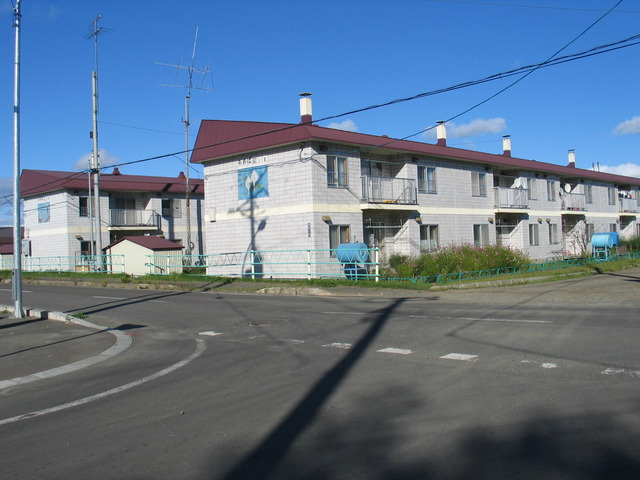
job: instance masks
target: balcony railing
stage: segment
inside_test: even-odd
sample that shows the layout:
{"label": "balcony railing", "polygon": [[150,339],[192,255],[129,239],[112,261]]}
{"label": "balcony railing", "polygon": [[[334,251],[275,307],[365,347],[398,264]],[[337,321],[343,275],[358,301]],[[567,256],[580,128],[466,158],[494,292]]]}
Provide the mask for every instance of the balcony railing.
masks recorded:
{"label": "balcony railing", "polygon": [[638,213],[639,211],[638,200],[634,198],[619,198],[619,213]]}
{"label": "balcony railing", "polygon": [[115,209],[110,209],[110,225],[117,227],[158,227],[158,215],[155,210]]}
{"label": "balcony railing", "polygon": [[524,209],[528,208],[528,189],[522,188],[494,187],[495,205],[496,208],[511,208]]}
{"label": "balcony railing", "polygon": [[586,211],[586,206],[585,195],[576,193],[564,193],[561,198],[561,209],[564,211]]}
{"label": "balcony railing", "polygon": [[416,180],[412,179],[389,177],[367,176],[361,177],[362,183],[362,199],[367,202],[372,203],[387,203],[413,205],[417,205],[417,197]]}

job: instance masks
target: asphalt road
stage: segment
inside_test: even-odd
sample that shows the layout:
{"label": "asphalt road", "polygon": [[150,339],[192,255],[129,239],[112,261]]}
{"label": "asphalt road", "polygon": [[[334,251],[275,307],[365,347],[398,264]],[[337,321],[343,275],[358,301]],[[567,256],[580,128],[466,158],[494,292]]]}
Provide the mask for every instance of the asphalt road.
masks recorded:
{"label": "asphalt road", "polygon": [[[92,366],[0,392],[0,478],[7,479],[368,479],[584,479],[640,478],[640,353],[640,268],[616,274],[541,285],[427,293],[414,299],[394,291],[370,297],[290,297],[209,292],[197,293],[25,286],[24,303],[29,306],[87,314],[87,320],[106,327],[118,328],[134,341],[125,351]],[[110,333],[101,332],[91,340],[102,347]],[[10,303],[11,291],[2,290],[0,303]]]}

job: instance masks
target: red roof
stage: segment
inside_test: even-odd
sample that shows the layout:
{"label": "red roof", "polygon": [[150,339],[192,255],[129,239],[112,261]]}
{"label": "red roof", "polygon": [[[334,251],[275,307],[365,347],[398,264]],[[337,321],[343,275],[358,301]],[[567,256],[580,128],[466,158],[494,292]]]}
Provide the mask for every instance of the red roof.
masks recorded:
{"label": "red roof", "polygon": [[161,237],[153,236],[125,236],[116,241],[108,246],[103,248],[104,251],[126,240],[154,251],[161,250],[182,250],[184,247],[176,243]]}
{"label": "red roof", "polygon": [[413,141],[394,139],[384,136],[377,136],[322,127],[311,124],[297,124],[212,120],[202,120],[191,159],[192,163],[202,163],[235,155],[250,154],[264,149],[311,141],[323,141],[355,147],[365,152],[370,149],[382,153],[403,153],[443,158],[487,165],[498,168],[525,170],[552,174],[567,178],[579,178],[612,182],[623,185],[640,186],[640,178],[617,175],[502,155],[474,151]]}
{"label": "red roof", "polygon": [[[185,193],[186,185],[186,178],[182,172],[178,177],[143,176],[139,175],[129,175],[119,174],[116,170],[116,173],[107,174],[101,173],[100,178],[100,191],[115,192],[141,192],[164,193]],[[34,170],[25,169],[22,173],[20,183],[21,197],[25,198],[45,193],[69,190],[88,190],[88,177],[86,172],[77,172]],[[189,179],[190,192],[197,194],[204,194],[204,181],[200,179]]]}

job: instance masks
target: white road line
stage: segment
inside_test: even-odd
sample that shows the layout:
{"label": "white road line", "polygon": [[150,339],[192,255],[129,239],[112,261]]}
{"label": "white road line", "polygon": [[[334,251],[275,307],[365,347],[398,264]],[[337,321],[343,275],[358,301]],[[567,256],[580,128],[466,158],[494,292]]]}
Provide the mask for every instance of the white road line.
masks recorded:
{"label": "white road line", "polygon": [[[0,291],[3,291],[12,292],[12,289],[0,289]],[[22,290],[23,293],[32,293],[32,291],[26,290]]]}
{"label": "white road line", "polygon": [[127,390],[156,379],[173,372],[176,370],[185,366],[203,354],[206,348],[206,342],[201,339],[197,339],[196,350],[187,358],[153,374],[129,383],[101,393],[63,404],[57,406],[20,415],[6,419],[0,420],[0,426],[39,416],[57,412],[74,407],[86,404]]}
{"label": "white road line", "polygon": [[550,369],[557,368],[557,364],[553,363],[542,363],[541,366],[543,368]]}
{"label": "white road line", "polygon": [[546,320],[540,320],[518,319],[508,319],[486,318],[462,317],[459,318],[459,320],[470,321],[476,321],[495,322],[518,323],[523,323],[546,324],[550,324],[554,321]]}
{"label": "white road line", "polygon": [[[116,343],[111,347],[99,354],[76,362],[26,376],[0,381],[0,391],[7,388],[14,387],[68,373],[82,369],[96,364],[121,353],[128,349],[133,342],[132,337],[118,330],[111,330],[107,330],[116,337]],[[95,329],[98,326],[77,320],[73,323],[81,324]]]}
{"label": "white road line", "polygon": [[633,377],[638,378],[640,378],[640,370],[631,370],[615,368],[608,368],[601,372],[601,374],[606,375],[624,375]]}
{"label": "white road line", "polygon": [[403,349],[391,347],[390,347],[382,349],[376,351],[382,353],[388,353],[395,354],[408,355],[414,352],[408,349]]}
{"label": "white road line", "polygon": [[320,312],[323,314],[342,315],[365,315],[368,313],[364,312],[347,312],[331,311],[327,311],[325,312]]}
{"label": "white road line", "polygon": [[[513,319],[488,318],[470,317],[442,317],[423,315],[413,315],[391,314],[389,316],[394,316],[418,319],[438,320],[445,321],[456,321],[454,320],[465,321],[492,322],[517,323],[546,324],[554,323],[550,320]],[[349,312],[327,311],[321,313],[329,315],[354,315],[361,316],[370,315],[370,312]]]}
{"label": "white road line", "polygon": [[451,353],[440,357],[442,359],[456,360],[467,361],[474,361],[478,359],[478,355],[466,354],[455,353]]}
{"label": "white road line", "polygon": [[353,346],[351,344],[347,343],[332,343],[330,344],[326,344],[321,346],[324,347],[333,348],[344,349],[349,349]]}
{"label": "white road line", "polygon": [[280,340],[287,343],[298,344],[304,344],[305,342],[304,340],[294,339],[282,339]]}
{"label": "white road line", "polygon": [[215,336],[222,335],[222,333],[221,332],[207,331],[203,331],[205,332],[200,332],[199,335],[208,336]]}

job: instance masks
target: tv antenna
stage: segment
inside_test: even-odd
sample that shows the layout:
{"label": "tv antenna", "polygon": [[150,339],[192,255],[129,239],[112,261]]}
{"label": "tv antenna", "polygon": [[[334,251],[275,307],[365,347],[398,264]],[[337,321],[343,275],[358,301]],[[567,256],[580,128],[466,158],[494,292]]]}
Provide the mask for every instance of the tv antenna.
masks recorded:
{"label": "tv antenna", "polygon": [[93,254],[98,256],[99,262],[99,269],[102,269],[102,235],[101,220],[100,197],[100,167],[98,137],[98,116],[99,110],[98,77],[98,38],[101,33],[105,33],[112,30],[104,27],[99,27],[98,24],[103,15],[99,14],[92,23],[89,31],[85,37],[87,40],[94,39],[94,45],[95,69],[92,73],[92,130],[90,136],[93,140],[92,159],[90,173],[94,181],[94,197],[93,201],[95,204],[93,210],[94,218],[89,221],[95,221],[96,243],[94,248],[92,237],[90,248]]}
{"label": "tv antenna", "polygon": [[[190,202],[189,165],[189,135],[190,117],[189,113],[191,94],[192,89],[195,89],[208,91],[213,89],[206,85],[206,78],[210,71],[210,64],[203,68],[195,68],[195,62],[198,33],[198,27],[196,27],[194,43],[190,65],[182,65],[182,58],[178,64],[171,64],[156,62],[157,64],[176,68],[176,76],[174,84],[160,84],[162,86],[186,88],[185,105],[184,116],[182,121],[185,126],[185,189],[187,234],[186,256],[190,259],[194,246],[191,240]],[[179,74],[182,70],[186,70],[188,77],[188,81],[186,85],[177,83]],[[202,79],[199,86],[194,86],[193,79],[195,74],[202,74]]]}

